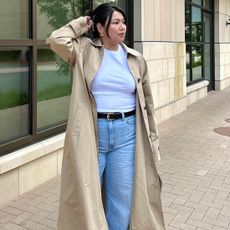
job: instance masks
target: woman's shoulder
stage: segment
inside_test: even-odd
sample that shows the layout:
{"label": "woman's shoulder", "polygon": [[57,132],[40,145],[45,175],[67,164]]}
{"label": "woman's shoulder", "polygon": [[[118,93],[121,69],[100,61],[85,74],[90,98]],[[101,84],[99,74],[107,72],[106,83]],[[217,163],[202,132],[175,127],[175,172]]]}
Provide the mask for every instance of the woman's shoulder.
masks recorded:
{"label": "woman's shoulder", "polygon": [[128,49],[129,53],[137,57],[143,58],[143,55],[138,51],[132,48],[127,47],[129,48]]}
{"label": "woman's shoulder", "polygon": [[103,46],[101,45],[100,41],[96,40],[94,40],[84,35],[85,36],[82,36],[78,38],[77,39],[78,42],[81,47],[85,52],[94,50],[94,48],[99,48]]}
{"label": "woman's shoulder", "polygon": [[128,55],[132,55],[133,56],[142,64],[144,64],[146,62],[144,57],[140,52],[135,49],[129,47],[124,44],[123,45],[125,48]]}
{"label": "woman's shoulder", "polygon": [[134,49],[129,47],[124,44],[121,45],[125,48],[125,49],[127,53],[127,55],[131,55],[133,57],[140,68],[142,73],[145,73],[147,70],[147,65],[146,61],[144,57],[141,53]]}
{"label": "woman's shoulder", "polygon": [[80,40],[81,43],[83,43],[88,47],[102,47],[102,44],[99,39],[93,39],[87,36],[88,35],[84,35],[79,38],[77,39]]}
{"label": "woman's shoulder", "polygon": [[141,53],[134,49],[129,47],[123,43],[122,44],[122,45],[126,51],[128,55],[129,54],[130,54],[137,57],[142,57],[143,59],[143,55]]}

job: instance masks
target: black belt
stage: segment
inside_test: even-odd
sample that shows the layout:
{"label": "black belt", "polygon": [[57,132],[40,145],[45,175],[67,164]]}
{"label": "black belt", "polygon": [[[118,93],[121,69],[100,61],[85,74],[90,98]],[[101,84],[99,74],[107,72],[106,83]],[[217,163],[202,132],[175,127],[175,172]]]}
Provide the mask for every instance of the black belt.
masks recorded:
{"label": "black belt", "polygon": [[124,114],[124,117],[129,117],[127,116],[135,115],[135,110],[131,111],[122,113],[118,112],[101,113],[99,113],[101,112],[97,113],[97,117],[100,118],[104,118],[108,120],[110,120],[119,119],[123,117],[122,115]]}

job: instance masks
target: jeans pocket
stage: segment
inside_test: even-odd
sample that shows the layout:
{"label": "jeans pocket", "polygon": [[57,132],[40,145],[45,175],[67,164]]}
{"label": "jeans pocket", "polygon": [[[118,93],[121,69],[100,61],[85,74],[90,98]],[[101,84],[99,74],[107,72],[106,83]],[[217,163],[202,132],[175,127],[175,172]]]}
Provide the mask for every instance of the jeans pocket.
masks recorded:
{"label": "jeans pocket", "polygon": [[135,125],[136,121],[136,116],[134,115],[132,116],[126,117],[125,120],[127,124],[131,125]]}

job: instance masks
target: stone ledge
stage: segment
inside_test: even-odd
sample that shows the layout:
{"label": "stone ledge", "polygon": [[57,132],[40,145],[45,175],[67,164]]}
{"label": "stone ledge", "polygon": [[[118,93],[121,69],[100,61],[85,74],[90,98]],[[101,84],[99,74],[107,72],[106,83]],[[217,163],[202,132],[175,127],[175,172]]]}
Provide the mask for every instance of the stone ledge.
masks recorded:
{"label": "stone ledge", "polygon": [[196,84],[192,85],[187,88],[187,106],[192,104],[197,101],[207,96],[207,91],[208,93],[207,87],[209,82],[206,80],[201,82],[200,82]]}
{"label": "stone ledge", "polygon": [[11,170],[19,167],[25,164],[37,159],[50,153],[56,151],[60,149],[64,146],[65,133],[53,137],[32,145],[16,151],[6,155],[2,157],[0,157],[0,175],[7,172]]}
{"label": "stone ledge", "polygon": [[187,94],[188,94],[195,91],[205,87],[209,85],[209,81],[205,80],[203,81],[202,81],[187,87]]}

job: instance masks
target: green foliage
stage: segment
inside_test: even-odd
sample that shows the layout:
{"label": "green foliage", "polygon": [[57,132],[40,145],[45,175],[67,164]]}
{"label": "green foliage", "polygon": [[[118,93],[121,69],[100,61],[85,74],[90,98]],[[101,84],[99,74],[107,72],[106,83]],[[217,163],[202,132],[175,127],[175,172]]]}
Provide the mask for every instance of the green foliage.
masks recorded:
{"label": "green foliage", "polygon": [[[76,18],[84,14],[84,12],[88,9],[90,9],[90,1],[88,0],[37,0],[37,1],[39,8],[41,14],[45,14],[46,15],[48,19],[48,23],[55,29],[59,28],[75,18]],[[71,69],[69,65],[59,58],[56,58],[56,62],[58,67],[59,67],[58,73],[61,77],[63,75],[65,76],[70,74]],[[47,58],[52,60],[52,54],[44,50],[39,50],[39,61],[42,61],[43,59],[47,61]]]}
{"label": "green foliage", "polygon": [[69,22],[69,21],[82,15],[83,15],[85,10],[90,8],[90,1],[86,0],[38,0],[37,3],[38,1],[39,8],[41,13],[45,14],[48,18],[48,23],[54,28],[58,28]]}
{"label": "green foliage", "polygon": [[71,66],[67,63],[62,60],[62,59],[57,56],[56,57],[56,62],[59,68],[57,72],[59,76],[70,76],[71,70]]}
{"label": "green foliage", "polygon": [[20,58],[21,50],[14,50],[12,53],[12,50],[2,50],[0,53],[0,61],[1,63],[5,63],[18,62],[19,56]]}
{"label": "green foliage", "polygon": [[38,49],[37,54],[38,62],[45,62],[50,61],[52,62],[55,56],[53,52],[49,49]]}

